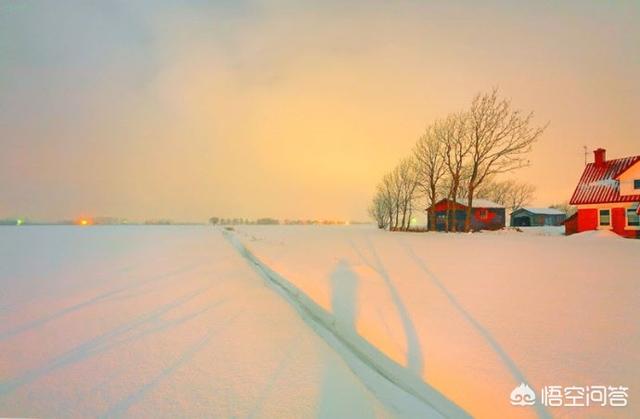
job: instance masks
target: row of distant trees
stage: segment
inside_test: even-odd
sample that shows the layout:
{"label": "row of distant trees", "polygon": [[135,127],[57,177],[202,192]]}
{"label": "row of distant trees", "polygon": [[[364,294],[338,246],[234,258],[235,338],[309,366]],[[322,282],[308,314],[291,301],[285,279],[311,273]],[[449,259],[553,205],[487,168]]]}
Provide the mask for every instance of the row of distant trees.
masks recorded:
{"label": "row of distant trees", "polygon": [[[520,207],[531,200],[535,189],[532,185],[511,180],[498,181],[496,177],[528,165],[527,155],[547,126],[533,126],[533,112],[525,113],[512,107],[510,100],[500,98],[498,90],[494,88],[491,92],[478,94],[473,100],[468,110],[450,115],[429,125],[416,143],[410,155],[400,161],[395,168],[384,176],[377,186],[369,211],[379,228],[387,228],[391,230],[409,230],[414,212],[423,204],[429,208],[429,227],[435,230],[435,203],[444,198],[448,198],[450,203],[463,198],[467,206],[464,231],[470,231],[471,214],[474,198],[480,197],[492,200],[512,209]],[[455,231],[457,225],[454,221],[452,204],[448,205],[447,230]]]}
{"label": "row of distant trees", "polygon": [[[175,224],[178,225],[191,224],[193,223],[175,222],[170,219],[153,219],[142,221],[130,221],[124,218],[110,217],[94,217],[87,220],[89,225],[171,225]],[[9,218],[5,219],[0,219],[0,225],[79,225],[81,220],[77,219],[73,220],[72,219],[51,221],[34,220],[26,218]]]}
{"label": "row of distant trees", "polygon": [[215,225],[274,225],[278,224],[289,225],[342,225],[354,223],[355,224],[361,224],[358,222],[349,222],[341,220],[327,220],[305,219],[285,219],[281,221],[273,218],[259,218],[254,220],[243,218],[227,218],[211,217],[208,223]]}
{"label": "row of distant trees", "polygon": [[215,225],[271,225],[275,225],[280,224],[279,220],[271,218],[261,218],[254,220],[243,218],[226,218],[212,217],[209,219],[209,223]]}

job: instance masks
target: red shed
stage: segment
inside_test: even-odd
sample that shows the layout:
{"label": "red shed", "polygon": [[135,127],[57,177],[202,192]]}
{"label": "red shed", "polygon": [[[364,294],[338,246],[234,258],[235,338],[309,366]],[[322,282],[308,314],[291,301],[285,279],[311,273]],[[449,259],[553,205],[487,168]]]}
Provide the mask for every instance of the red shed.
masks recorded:
{"label": "red shed", "polygon": [[[473,200],[470,224],[473,231],[484,230],[497,230],[505,227],[505,208],[501,205],[485,199],[478,198]],[[435,204],[436,222],[435,224],[436,230],[442,231],[446,230],[447,220],[449,215],[447,210],[450,206],[457,231],[463,231],[465,222],[467,205],[466,199],[458,199],[454,202],[448,199],[442,199]],[[427,207],[427,212],[431,209]]]}
{"label": "red shed", "polygon": [[594,162],[587,164],[569,203],[578,207],[575,231],[580,232],[601,229],[611,230],[624,237],[640,238],[640,155],[610,160],[606,160],[606,151],[601,148],[594,151]]}
{"label": "red shed", "polygon": [[577,212],[575,213],[565,220],[564,224],[565,228],[565,235],[569,235],[574,234],[578,232],[577,221],[578,214]]}

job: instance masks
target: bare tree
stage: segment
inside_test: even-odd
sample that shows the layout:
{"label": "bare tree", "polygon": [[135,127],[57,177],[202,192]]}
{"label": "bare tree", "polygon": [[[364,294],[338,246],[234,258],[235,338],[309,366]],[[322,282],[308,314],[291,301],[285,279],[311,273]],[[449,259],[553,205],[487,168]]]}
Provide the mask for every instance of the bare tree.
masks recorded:
{"label": "bare tree", "polygon": [[390,174],[390,182],[391,190],[390,188],[394,212],[393,229],[394,230],[398,229],[400,222],[400,217],[402,205],[401,206],[402,198],[402,180],[399,172],[398,165]]}
{"label": "bare tree", "polygon": [[535,186],[527,183],[518,182],[514,180],[511,179],[499,182],[487,181],[476,190],[476,196],[486,198],[502,205],[507,209],[511,211],[521,208],[531,202],[534,196]]}
{"label": "bare tree", "polygon": [[403,215],[400,224],[400,230],[408,230],[410,226],[410,222],[413,208],[413,202],[416,196],[416,191],[418,184],[418,175],[416,162],[412,157],[403,159],[394,171],[400,191],[398,206]]}
{"label": "bare tree", "polygon": [[568,201],[566,201],[556,204],[550,205],[550,208],[553,208],[561,211],[565,213],[567,218],[571,216],[576,212],[577,212],[577,208],[575,206],[571,205],[570,205]]}
{"label": "bare tree", "polygon": [[438,199],[439,193],[439,188],[446,171],[443,155],[443,150],[444,144],[436,137],[434,126],[429,126],[418,140],[413,153],[417,163],[417,178],[420,188],[427,200],[427,204],[429,209],[428,222],[428,226],[429,230],[435,230],[435,205]]}
{"label": "bare tree", "polygon": [[376,222],[379,229],[383,229],[388,227],[390,222],[390,214],[389,207],[390,203],[387,199],[380,185],[378,189],[368,210],[370,215]]}
{"label": "bare tree", "polygon": [[465,221],[465,231],[469,231],[474,194],[479,186],[489,178],[497,174],[508,172],[526,166],[529,162],[523,156],[531,150],[532,145],[544,131],[546,127],[532,127],[533,113],[524,114],[518,110],[513,110],[509,100],[499,99],[497,89],[493,89],[490,93],[480,94],[476,96],[467,115],[468,125],[468,140],[470,145],[469,174],[467,181],[467,211]]}
{"label": "bare tree", "polygon": [[459,187],[463,181],[465,174],[465,163],[470,152],[471,148],[465,115],[460,114],[449,115],[447,119],[436,122],[434,126],[434,134],[441,144],[441,157],[445,166],[449,184],[447,212],[447,231],[457,231],[453,207],[458,198]]}
{"label": "bare tree", "polygon": [[508,196],[508,200],[505,206],[506,207],[513,211],[523,207],[531,202],[533,198],[535,190],[536,190],[535,186],[527,183],[522,183],[514,182],[513,186]]}
{"label": "bare tree", "polygon": [[506,204],[508,200],[508,194],[511,188],[511,182],[507,181],[500,182],[496,182],[491,179],[486,179],[484,183],[482,184],[476,189],[475,194],[478,197],[487,199],[500,204],[506,207]]}
{"label": "bare tree", "polygon": [[380,190],[384,200],[386,201],[386,207],[389,219],[388,228],[391,230],[395,229],[398,221],[398,191],[396,179],[392,171],[384,176],[380,185]]}
{"label": "bare tree", "polygon": [[389,228],[389,230],[405,230],[409,229],[415,201],[417,196],[418,181],[416,161],[412,158],[406,158],[401,161],[391,172],[386,174],[377,188],[376,193],[369,208],[369,214],[375,220],[380,228]]}

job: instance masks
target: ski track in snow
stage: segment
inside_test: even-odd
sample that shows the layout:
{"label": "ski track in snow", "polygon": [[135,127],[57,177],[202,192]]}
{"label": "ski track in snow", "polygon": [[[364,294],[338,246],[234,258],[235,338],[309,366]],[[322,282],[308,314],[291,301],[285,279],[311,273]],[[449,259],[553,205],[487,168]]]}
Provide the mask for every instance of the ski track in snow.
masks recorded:
{"label": "ski track in snow", "polygon": [[[374,394],[382,402],[404,417],[439,417],[462,418],[471,417],[468,413],[423,381],[412,372],[422,364],[422,359],[414,355],[407,369],[396,363],[352,330],[342,330],[336,323],[333,315],[322,308],[290,282],[271,269],[254,255],[233,232],[223,231],[224,236],[246,261],[294,307],[308,324],[342,357],[352,370]],[[411,331],[411,324],[405,323],[407,330]]]}
{"label": "ski track in snow", "polygon": [[[637,241],[603,237],[603,232],[556,238],[504,232],[473,235],[387,234],[367,229],[266,228],[230,231],[209,228],[41,229],[3,230],[0,245],[14,252],[0,263],[0,283],[8,286],[0,299],[0,371],[0,416],[124,417],[285,417],[293,413],[300,417],[540,417],[637,417],[637,324]],[[626,409],[511,408],[507,398],[515,382],[528,382],[534,389],[551,384],[604,384],[629,386],[629,405]],[[464,265],[455,259],[452,249],[469,255]],[[482,249],[494,246],[499,256],[487,258]],[[527,253],[535,263],[524,264],[518,256]]]}
{"label": "ski track in snow", "polygon": [[193,270],[198,264],[195,264],[160,275],[151,276],[136,283],[132,284],[106,292],[90,299],[60,310],[47,316],[36,319],[4,332],[0,333],[0,341],[8,339],[30,330],[44,325],[64,316],[81,310],[94,304],[134,297],[141,295],[140,291],[133,293],[126,294],[126,292],[143,288],[147,285],[152,284],[156,284],[162,281],[170,280],[176,276]]}
{"label": "ski track in snow", "polygon": [[419,375],[424,367],[424,362],[420,347],[416,328],[407,309],[402,300],[399,293],[384,266],[372,242],[367,238],[366,243],[374,261],[372,264],[363,254],[350,237],[349,240],[350,245],[363,262],[375,271],[383,280],[390,294],[394,304],[401,319],[407,343],[407,351],[408,367],[414,374]]}
{"label": "ski track in snow", "polygon": [[[175,300],[120,326],[113,330],[98,336],[79,346],[57,357],[43,366],[30,370],[13,379],[0,383],[0,395],[4,395],[49,373],[101,352],[105,351],[114,346],[119,345],[156,331],[156,328],[140,332],[136,335],[127,337],[128,333],[137,329],[142,325],[152,323],[163,315],[181,306],[206,292],[208,288],[201,288],[180,297]],[[194,317],[221,303],[221,302],[210,305],[197,313],[193,313],[170,323],[175,325]]]}
{"label": "ski track in snow", "polygon": [[[0,416],[17,417],[242,417],[426,417],[422,414],[401,414],[406,397],[395,402],[392,388],[385,407],[333,347],[325,342],[272,287],[264,287],[261,277],[218,231],[207,229],[96,229],[48,229],[9,231],[15,235],[33,233],[13,252],[24,255],[31,239],[46,236],[66,239],[80,231],[83,241],[71,240],[65,252],[34,268],[28,259],[4,266],[0,280],[15,286],[2,300],[36,301],[49,291],[52,294],[36,306],[10,312],[0,330]],[[116,243],[132,241],[133,255],[120,256],[100,248],[76,265],[72,257],[85,242],[98,243],[116,235]],[[123,278],[107,268],[123,259],[140,259],[141,269]],[[105,262],[104,275],[88,276],[97,259]],[[174,239],[186,230],[190,239],[186,246]],[[13,278],[40,279],[47,278],[35,286]],[[11,241],[11,236],[0,237],[0,246]],[[50,246],[41,246],[40,254],[50,254]],[[165,239],[166,245],[157,245],[156,235]],[[53,264],[61,266],[55,274],[50,271]],[[426,410],[415,408],[410,413],[421,413]]]}
{"label": "ski track in snow", "polygon": [[[221,325],[214,329],[210,329],[205,336],[185,350],[172,364],[163,370],[156,376],[140,388],[109,409],[101,418],[120,418],[129,408],[140,400],[163,380],[169,377],[182,366],[191,361],[194,355],[206,347],[215,335],[222,332],[232,324],[242,313],[239,313],[226,321]],[[210,307],[201,311],[207,311]],[[189,317],[195,316],[191,314]]]}
{"label": "ski track in snow", "polygon": [[[479,322],[463,307],[455,296],[450,292],[439,278],[431,271],[426,263],[405,243],[398,240],[408,256],[412,259],[421,270],[426,273],[431,282],[436,285],[465,320],[471,324],[475,330],[479,333],[492,349],[500,358],[513,377],[516,382],[525,383],[529,382],[517,365],[487,329]],[[542,404],[537,403],[533,406],[539,418],[551,418],[551,416]]]}

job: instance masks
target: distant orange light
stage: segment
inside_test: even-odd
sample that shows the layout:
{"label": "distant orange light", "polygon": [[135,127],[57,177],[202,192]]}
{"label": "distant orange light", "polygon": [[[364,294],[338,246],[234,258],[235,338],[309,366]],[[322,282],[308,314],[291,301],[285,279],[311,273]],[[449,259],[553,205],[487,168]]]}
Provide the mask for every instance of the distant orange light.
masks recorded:
{"label": "distant orange light", "polygon": [[77,218],[76,224],[82,226],[87,226],[92,224],[92,220],[88,218],[79,218],[78,220]]}

